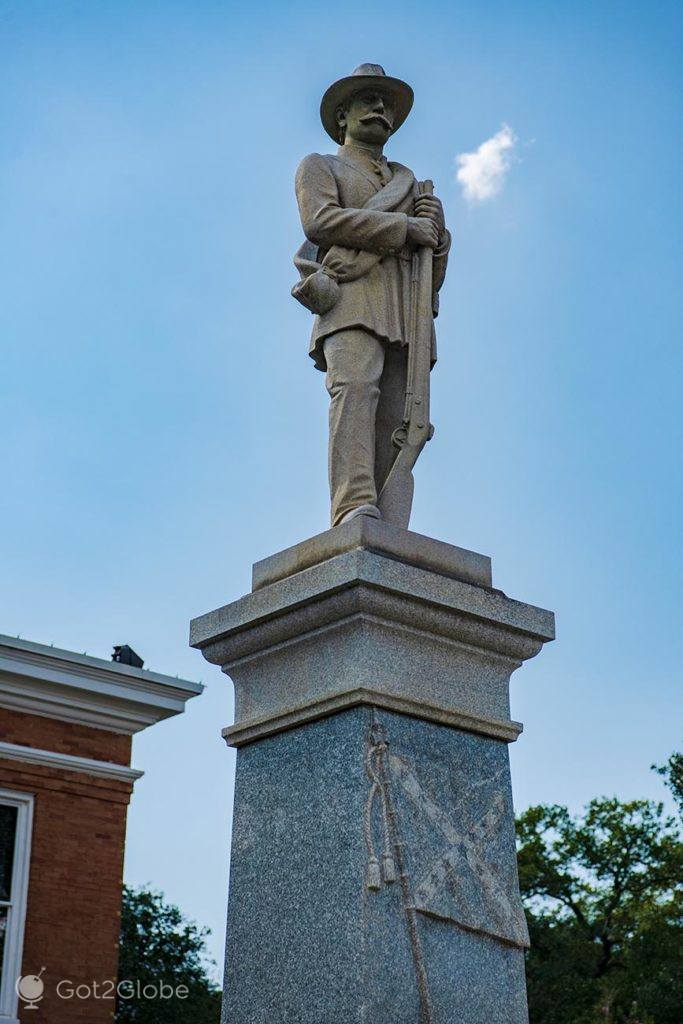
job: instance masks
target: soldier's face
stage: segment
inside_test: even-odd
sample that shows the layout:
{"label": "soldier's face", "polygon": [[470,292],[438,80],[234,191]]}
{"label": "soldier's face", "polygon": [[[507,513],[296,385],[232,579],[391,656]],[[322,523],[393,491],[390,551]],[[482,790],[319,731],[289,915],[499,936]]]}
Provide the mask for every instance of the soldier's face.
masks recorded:
{"label": "soldier's face", "polygon": [[394,112],[390,99],[378,91],[366,90],[353,95],[346,107],[338,116],[340,125],[346,129],[346,138],[373,144],[384,145],[393,131]]}

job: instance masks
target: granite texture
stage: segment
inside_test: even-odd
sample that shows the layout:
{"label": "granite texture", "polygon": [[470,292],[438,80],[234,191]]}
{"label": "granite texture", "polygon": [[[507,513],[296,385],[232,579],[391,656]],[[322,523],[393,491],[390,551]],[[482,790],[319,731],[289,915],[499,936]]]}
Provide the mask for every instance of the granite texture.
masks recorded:
{"label": "granite texture", "polygon": [[555,636],[553,613],[513,600],[491,587],[488,559],[384,525],[352,522],[279,554],[255,567],[254,592],[191,623],[192,643],[231,676],[235,685],[236,722],[224,734],[238,748],[228,924],[223,1024],[527,1024],[523,952],[528,939],[518,888],[507,744],[522,728],[509,717],[510,674]]}
{"label": "granite texture", "polygon": [[[247,653],[249,645],[234,643],[246,626],[271,622],[289,613],[360,584],[400,597],[412,599],[425,605],[422,616],[425,620],[433,608],[470,619],[469,634],[474,643],[479,635],[476,620],[518,635],[522,653],[527,637],[539,649],[543,642],[554,638],[554,617],[552,613],[509,598],[500,591],[470,584],[435,572],[430,572],[400,560],[383,557],[369,550],[356,548],[253,592],[234,602],[194,619],[191,624],[191,645],[199,648],[218,664],[224,653],[230,658],[236,649],[238,658]],[[511,634],[502,641],[501,653],[517,651]],[[225,641],[223,648],[217,647],[220,641]]]}
{"label": "granite texture", "polygon": [[[389,712],[361,706],[276,735],[238,750],[223,1024],[370,1024],[526,1024],[523,951],[526,934],[518,893],[507,747],[504,743]],[[394,831],[390,845],[396,858],[399,842],[404,878],[368,889],[369,854],[367,812],[371,783],[366,766],[378,733],[387,741],[385,784],[392,800]],[[376,800],[370,812],[370,841],[380,857],[387,844],[381,801]]]}
{"label": "granite texture", "polygon": [[362,516],[351,521],[333,528],[255,563],[252,575],[252,590],[256,590],[319,564],[339,554],[356,549],[365,549],[390,558],[395,558],[404,563],[487,588],[492,586],[491,558],[411,531],[399,528],[381,520]]}
{"label": "granite texture", "polygon": [[[246,736],[301,722],[307,715],[312,719],[335,702],[358,702],[357,694],[380,694],[380,703],[402,702],[401,709],[441,722],[448,715],[466,716],[479,723],[473,731],[485,732],[480,723],[490,721],[489,734],[501,737],[501,723],[510,725],[509,684],[510,674],[554,636],[553,613],[513,600],[493,588],[464,581],[450,574],[456,566],[482,566],[482,556],[466,553],[395,528],[384,531],[352,523],[329,532],[342,535],[342,552],[297,571],[298,561],[291,549],[283,554],[278,572],[290,566],[292,574],[262,586],[241,599],[193,621],[190,640],[210,662],[220,664],[235,683],[235,728]],[[307,542],[312,549],[334,550],[333,540]],[[392,558],[373,549],[382,540],[392,548]],[[516,724],[507,737],[512,740],[520,730]],[[442,571],[421,567],[428,561]]]}
{"label": "granite texture", "polygon": [[506,719],[497,719],[469,714],[462,710],[441,708],[426,702],[423,698],[413,699],[366,688],[360,687],[355,689],[348,689],[338,693],[289,708],[278,714],[249,719],[224,728],[222,734],[228,745],[239,746],[273,734],[356,706],[365,705],[381,708],[509,742],[514,742],[523,730],[521,723]]}

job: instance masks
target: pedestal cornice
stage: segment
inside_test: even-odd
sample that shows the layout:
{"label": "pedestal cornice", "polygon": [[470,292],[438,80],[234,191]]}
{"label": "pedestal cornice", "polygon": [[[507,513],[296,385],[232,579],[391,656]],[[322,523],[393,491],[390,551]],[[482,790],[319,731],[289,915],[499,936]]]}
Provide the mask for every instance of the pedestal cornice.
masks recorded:
{"label": "pedestal cornice", "polygon": [[[515,600],[476,579],[490,579],[490,562],[484,557],[379,523],[380,529],[364,526],[353,531],[338,528],[255,565],[253,593],[192,621],[191,642],[209,661],[220,665],[236,683],[236,721],[225,733],[229,742],[238,745],[359,704],[371,704],[508,741],[515,739],[522,727],[510,719],[508,688],[510,674],[555,636],[553,613]],[[301,565],[307,566],[286,576],[281,573]]]}

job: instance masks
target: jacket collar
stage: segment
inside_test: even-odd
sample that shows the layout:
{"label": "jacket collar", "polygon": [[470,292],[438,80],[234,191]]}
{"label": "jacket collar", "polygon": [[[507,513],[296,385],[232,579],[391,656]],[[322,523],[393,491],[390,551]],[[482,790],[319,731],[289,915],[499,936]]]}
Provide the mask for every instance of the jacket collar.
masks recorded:
{"label": "jacket collar", "polygon": [[[356,152],[353,147],[340,146],[335,157],[338,161],[352,168],[363,176],[375,186],[376,190],[380,190],[385,184],[377,173],[376,173],[368,166],[360,155],[356,159]],[[386,163],[386,158],[382,157],[381,159]]]}

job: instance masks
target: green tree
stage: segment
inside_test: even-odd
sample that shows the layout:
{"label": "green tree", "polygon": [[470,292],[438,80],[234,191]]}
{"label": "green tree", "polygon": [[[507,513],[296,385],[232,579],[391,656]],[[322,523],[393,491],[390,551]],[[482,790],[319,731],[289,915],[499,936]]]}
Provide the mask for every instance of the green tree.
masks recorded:
{"label": "green tree", "polygon": [[665,816],[662,804],[641,800],[623,803],[615,799],[593,799],[582,817],[575,818],[562,806],[535,806],[523,813],[517,821],[520,884],[529,922],[532,945],[526,962],[531,1024],[680,1024],[683,1019],[683,924],[680,882],[683,859],[683,844],[674,819]]}
{"label": "green tree", "polygon": [[678,806],[680,814],[683,818],[683,753],[679,752],[674,752],[663,766],[652,765],[653,770],[664,777],[666,784],[670,790]]}
{"label": "green tree", "polygon": [[136,890],[124,887],[123,897],[119,970],[119,994],[116,1010],[116,1024],[212,1024],[219,1023],[221,993],[209,977],[207,969],[211,964],[206,955],[206,938],[209,932],[186,920],[176,906],[166,903],[161,893],[144,889]]}

